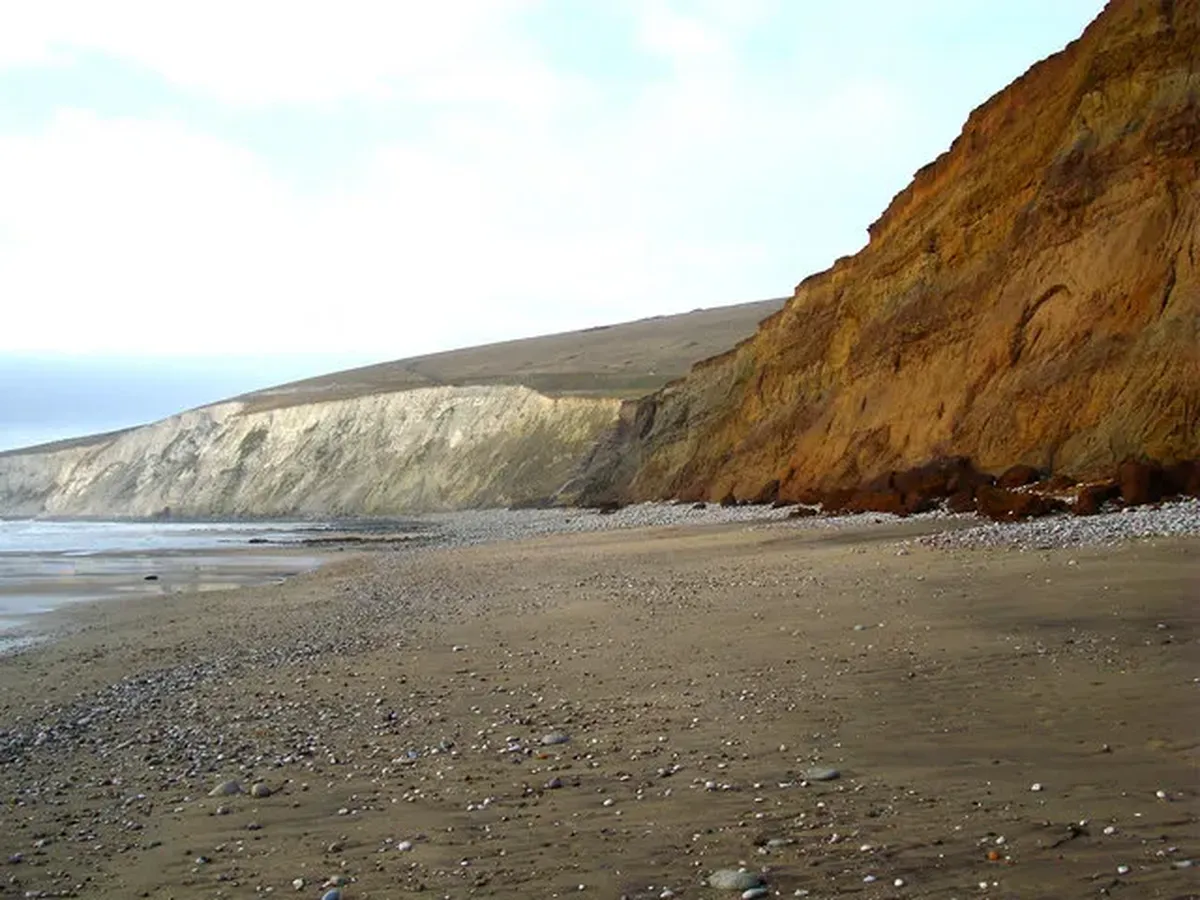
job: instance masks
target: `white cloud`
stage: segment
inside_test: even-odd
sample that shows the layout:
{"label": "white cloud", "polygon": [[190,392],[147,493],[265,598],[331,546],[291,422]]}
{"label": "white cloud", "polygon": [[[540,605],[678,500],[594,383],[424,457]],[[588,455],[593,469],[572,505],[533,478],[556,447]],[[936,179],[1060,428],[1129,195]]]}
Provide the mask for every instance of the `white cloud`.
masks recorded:
{"label": "white cloud", "polygon": [[790,60],[764,72],[747,65],[741,42],[771,9],[770,1],[627,2],[637,45],[666,63],[666,74],[640,83],[631,98],[609,103],[607,85],[554,71],[521,32],[519,15],[531,0],[467,0],[439,3],[358,0],[338,5],[220,2],[189,4],[48,0],[21,5],[0,36],[0,66],[58,64],[85,49],[120,56],[249,113],[274,103],[318,106],[362,96],[385,107],[397,95],[426,102],[436,115],[425,130],[408,140],[361,147],[357,167],[303,192],[253,152],[182,121],[122,119],[63,109],[42,130],[0,137],[0,295],[6,298],[0,352],[242,353],[373,352],[385,357],[786,293],[801,278],[854,248],[890,196],[933,153],[897,154],[901,139],[927,130],[902,91],[877,77],[814,80]]}
{"label": "white cloud", "polygon": [[527,99],[545,77],[523,49],[519,36],[506,26],[513,12],[530,5],[531,0],[454,0],[448,3],[419,0],[344,0],[338,3],[299,3],[288,0],[211,0],[205,3],[165,3],[160,0],[41,0],[35,3],[9,4],[0,43],[0,67],[69,60],[80,51],[99,52],[134,62],[183,87],[205,93],[231,105],[252,106],[276,103],[322,103],[362,94],[384,96],[397,89],[431,100],[498,100],[516,82],[524,88],[520,96]]}

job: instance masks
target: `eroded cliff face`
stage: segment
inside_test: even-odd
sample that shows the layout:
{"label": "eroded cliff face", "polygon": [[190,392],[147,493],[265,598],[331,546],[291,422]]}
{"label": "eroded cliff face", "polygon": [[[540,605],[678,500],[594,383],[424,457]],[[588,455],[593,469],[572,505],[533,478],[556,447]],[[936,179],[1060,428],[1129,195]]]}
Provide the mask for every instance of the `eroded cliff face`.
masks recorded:
{"label": "eroded cliff face", "polygon": [[1200,0],[1114,0],[1078,41],[1037,66],[974,112],[951,149],[919,173],[871,228],[868,247],[799,285],[791,301],[734,351],[695,366],[690,375],[641,402],[592,462],[592,496],[750,498],[777,478],[783,498],[860,484],[940,457],[964,456],[993,473],[1019,462],[1078,478],[1109,473],[1120,460],[1133,456],[1166,462],[1200,457],[1200,280],[1196,266],[1200,187]]}
{"label": "eroded cliff face", "polygon": [[567,482],[597,438],[615,420],[621,402],[614,399],[550,398],[522,386],[470,387],[428,388],[262,410],[233,401],[190,411],[89,446],[50,452],[11,453],[0,456],[0,508],[6,515],[151,516],[167,511],[178,516],[378,515],[529,502],[554,495]]}

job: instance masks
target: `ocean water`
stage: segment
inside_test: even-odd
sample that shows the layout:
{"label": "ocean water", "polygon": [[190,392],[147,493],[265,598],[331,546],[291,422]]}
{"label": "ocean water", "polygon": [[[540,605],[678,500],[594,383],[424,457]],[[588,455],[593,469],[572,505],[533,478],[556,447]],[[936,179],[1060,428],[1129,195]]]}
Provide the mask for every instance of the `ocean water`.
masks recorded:
{"label": "ocean water", "polygon": [[317,537],[328,528],[308,522],[213,522],[209,523],[1,520],[0,525],[0,653],[21,645],[38,633],[38,616],[73,602],[210,590],[276,581],[319,566],[322,556],[304,545],[306,539]]}

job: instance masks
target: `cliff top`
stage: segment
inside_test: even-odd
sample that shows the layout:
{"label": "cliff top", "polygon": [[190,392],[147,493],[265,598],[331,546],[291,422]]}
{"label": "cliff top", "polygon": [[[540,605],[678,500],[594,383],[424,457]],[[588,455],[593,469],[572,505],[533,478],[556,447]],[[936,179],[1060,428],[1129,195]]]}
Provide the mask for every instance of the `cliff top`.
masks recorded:
{"label": "cliff top", "polygon": [[693,364],[725,351],[754,332],[759,322],[782,307],[784,299],[780,298],[651,318],[576,331],[460,349],[373,365],[307,379],[236,397],[254,411],[437,386],[496,385],[522,385],[547,395],[631,398],[647,394],[686,374]]}

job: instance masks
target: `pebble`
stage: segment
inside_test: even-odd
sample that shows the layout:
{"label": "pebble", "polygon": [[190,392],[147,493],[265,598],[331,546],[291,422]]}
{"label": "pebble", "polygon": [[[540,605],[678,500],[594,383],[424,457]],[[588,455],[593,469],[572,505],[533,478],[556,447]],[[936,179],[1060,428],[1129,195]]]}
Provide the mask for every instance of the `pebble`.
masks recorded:
{"label": "pebble", "polygon": [[333,888],[323,894],[320,900],[342,900],[343,895],[340,888]]}
{"label": "pebble", "polygon": [[541,737],[541,744],[547,746],[558,745],[566,743],[570,740],[569,736],[562,732],[551,732]]}
{"label": "pebble", "polygon": [[268,797],[273,793],[270,787],[264,783],[258,782],[253,785],[250,792],[252,797],[259,798],[264,798]]}
{"label": "pebble", "polygon": [[230,796],[243,793],[243,788],[239,781],[231,779],[220,783],[209,792],[209,796],[213,797],[224,796]]}
{"label": "pebble", "polygon": [[713,889],[726,890],[747,891],[763,886],[763,879],[759,874],[742,869],[720,869],[712,873],[707,881]]}
{"label": "pebble", "polygon": [[839,770],[835,768],[819,767],[810,767],[804,771],[803,778],[808,781],[831,781],[840,778],[841,774]]}
{"label": "pebble", "polygon": [[1157,506],[1135,507],[1094,516],[1080,517],[1066,514],[1013,523],[988,523],[970,528],[951,530],[915,539],[913,543],[945,549],[964,548],[1012,547],[1023,550],[1050,549],[1083,546],[1111,546],[1128,540],[1153,537],[1192,536],[1200,534],[1200,500],[1189,498],[1163,503]]}
{"label": "pebble", "polygon": [[765,887],[759,887],[751,888],[746,890],[741,893],[741,900],[758,900],[770,896],[770,891]]}

